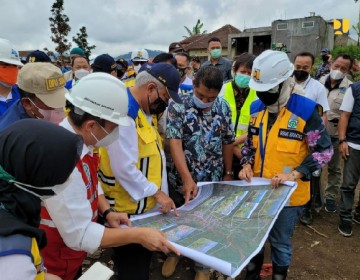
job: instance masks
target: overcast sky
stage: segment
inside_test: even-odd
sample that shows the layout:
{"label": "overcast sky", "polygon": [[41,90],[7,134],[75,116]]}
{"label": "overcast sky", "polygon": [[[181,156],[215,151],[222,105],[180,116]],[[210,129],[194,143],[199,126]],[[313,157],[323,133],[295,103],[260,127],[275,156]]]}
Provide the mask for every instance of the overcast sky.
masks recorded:
{"label": "overcast sky", "polygon": [[[89,37],[88,42],[97,46],[92,54],[108,53],[112,55],[117,55],[131,51],[137,48],[143,48],[167,51],[170,42],[179,41],[187,34],[184,25],[191,29],[199,18],[204,24],[204,30],[211,32],[226,24],[230,24],[241,30],[254,27],[270,26],[272,21],[278,19],[288,19],[309,16],[309,12],[313,12],[327,20],[335,18],[349,18],[352,26],[358,22],[360,0],[357,4],[352,0],[304,0],[300,1],[282,0],[151,0],[64,0],[64,13],[70,18],[71,31],[68,37],[70,39],[78,32],[81,26],[86,26]],[[54,0],[0,0],[0,37],[10,39],[18,50],[42,49],[47,46],[50,50],[55,47],[50,38],[49,18],[51,14],[50,10]],[[349,34],[356,34],[353,30]]]}

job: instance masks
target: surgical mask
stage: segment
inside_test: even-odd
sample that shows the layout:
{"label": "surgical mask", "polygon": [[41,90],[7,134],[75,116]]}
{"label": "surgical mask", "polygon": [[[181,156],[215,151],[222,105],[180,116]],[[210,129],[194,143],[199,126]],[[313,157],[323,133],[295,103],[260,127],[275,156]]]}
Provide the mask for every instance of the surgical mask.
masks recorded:
{"label": "surgical mask", "polygon": [[65,114],[63,108],[58,108],[50,110],[47,110],[39,108],[30,98],[27,99],[36,107],[39,112],[43,117],[43,118],[38,117],[32,110],[32,112],[34,117],[35,117],[38,119],[40,119],[48,121],[57,125],[65,118]]}
{"label": "surgical mask", "polygon": [[148,95],[148,97],[149,113],[152,114],[156,115],[164,112],[166,108],[168,105],[165,101],[161,99],[159,94],[158,89],[156,89],[158,96],[158,97],[154,102],[150,102],[150,99]]}
{"label": "surgical mask", "polygon": [[186,71],[187,67],[182,68],[178,67],[178,71],[180,75],[181,79],[186,73]]}
{"label": "surgical mask", "polygon": [[294,70],[293,74],[297,81],[301,82],[305,81],[309,77],[309,73],[303,70]]}
{"label": "surgical mask", "polygon": [[237,73],[235,77],[235,82],[237,86],[241,88],[245,88],[248,87],[249,83],[251,77],[240,73]]}
{"label": "surgical mask", "polygon": [[90,73],[91,72],[85,69],[78,69],[80,70],[76,70],[74,73],[75,78],[77,78],[79,80],[84,77]]}
{"label": "surgical mask", "polygon": [[280,94],[280,92],[278,91],[274,92],[270,90],[271,91],[261,92],[256,92],[258,98],[263,102],[265,106],[269,106],[275,104],[279,98]]}
{"label": "surgical mask", "polygon": [[99,124],[99,125],[102,129],[107,135],[103,138],[99,140],[92,132],[90,132],[91,134],[97,142],[96,143],[94,146],[97,147],[107,147],[119,139],[119,127],[117,127],[111,132],[110,133],[106,131],[104,127]]}
{"label": "surgical mask", "polygon": [[136,74],[138,74],[139,71],[141,67],[140,63],[139,65],[134,65],[133,67]]}
{"label": "surgical mask", "polygon": [[210,54],[212,58],[216,59],[220,57],[222,52],[222,50],[220,49],[214,49],[210,51]]}
{"label": "surgical mask", "polygon": [[4,65],[0,65],[0,80],[2,85],[8,88],[10,88],[16,84],[18,73],[18,69],[16,66]]}
{"label": "surgical mask", "polygon": [[341,80],[345,77],[345,73],[344,73],[339,70],[335,70],[331,69],[330,74],[331,79],[336,80]]}
{"label": "surgical mask", "polygon": [[206,102],[201,101],[198,97],[195,96],[195,94],[193,94],[193,100],[196,107],[200,109],[205,109],[209,108],[213,105],[214,101],[205,103]]}

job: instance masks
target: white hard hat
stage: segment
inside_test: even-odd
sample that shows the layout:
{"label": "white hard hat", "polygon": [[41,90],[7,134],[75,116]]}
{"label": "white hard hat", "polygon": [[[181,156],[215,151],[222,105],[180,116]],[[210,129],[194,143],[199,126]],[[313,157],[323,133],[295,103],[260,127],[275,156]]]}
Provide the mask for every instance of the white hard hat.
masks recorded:
{"label": "white hard hat", "polygon": [[278,85],[292,75],[294,68],[293,64],[290,61],[286,53],[280,51],[266,50],[259,55],[254,61],[253,63],[251,79],[249,83],[250,88],[260,92],[268,91]]}
{"label": "white hard hat", "polygon": [[98,73],[92,73],[82,78],[73,88],[71,92],[65,95],[66,99],[76,107],[92,115],[123,126],[130,126],[130,120],[128,116],[128,98],[126,86],[118,79],[107,73],[96,72]]}
{"label": "white hard hat", "polygon": [[10,41],[6,39],[0,38],[0,62],[4,62],[5,63],[19,66],[23,66],[23,64],[21,63],[19,55]]}
{"label": "white hard hat", "polygon": [[136,49],[138,50],[134,50],[131,54],[131,60],[134,61],[148,61],[149,57],[148,52],[144,49]]}

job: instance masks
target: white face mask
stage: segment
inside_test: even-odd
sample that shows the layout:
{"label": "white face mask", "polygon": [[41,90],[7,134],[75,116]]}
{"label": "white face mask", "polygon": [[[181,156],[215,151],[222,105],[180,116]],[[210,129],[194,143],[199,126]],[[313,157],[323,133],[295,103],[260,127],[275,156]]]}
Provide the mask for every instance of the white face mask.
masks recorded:
{"label": "white face mask", "polygon": [[139,65],[135,66],[135,64],[133,67],[136,74],[138,74],[139,71],[141,67],[140,63]]}
{"label": "white face mask", "polygon": [[110,133],[107,132],[104,127],[103,127],[99,124],[100,126],[107,135],[103,138],[100,140],[98,140],[96,136],[91,132],[91,134],[95,139],[97,141],[95,145],[93,146],[98,147],[106,147],[113,143],[114,142],[119,139],[119,127],[117,127]]}
{"label": "white face mask", "polygon": [[84,77],[90,73],[91,72],[85,69],[78,69],[80,70],[76,70],[74,73],[74,76],[79,80]]}
{"label": "white face mask", "polygon": [[49,187],[38,187],[19,182],[17,181],[11,180],[8,182],[12,183],[18,188],[35,196],[41,198],[39,199],[43,200],[47,199],[55,195],[59,195],[62,192],[69,186],[70,182],[69,178],[65,183],[62,184]]}
{"label": "white face mask", "polygon": [[336,80],[342,80],[344,78],[346,74],[342,72],[339,70],[332,70],[331,68],[330,75],[331,79]]}

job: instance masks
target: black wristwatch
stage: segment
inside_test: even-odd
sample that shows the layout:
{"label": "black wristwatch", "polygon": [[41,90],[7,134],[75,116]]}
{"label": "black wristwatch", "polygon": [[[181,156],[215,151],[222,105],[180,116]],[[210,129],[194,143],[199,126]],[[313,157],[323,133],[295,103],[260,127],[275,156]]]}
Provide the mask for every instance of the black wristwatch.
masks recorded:
{"label": "black wristwatch", "polygon": [[346,138],[342,139],[339,139],[339,144],[342,144],[343,142],[347,142]]}
{"label": "black wristwatch", "polygon": [[102,216],[104,220],[106,220],[106,216],[111,212],[115,212],[115,210],[111,207],[109,208],[103,212]]}

